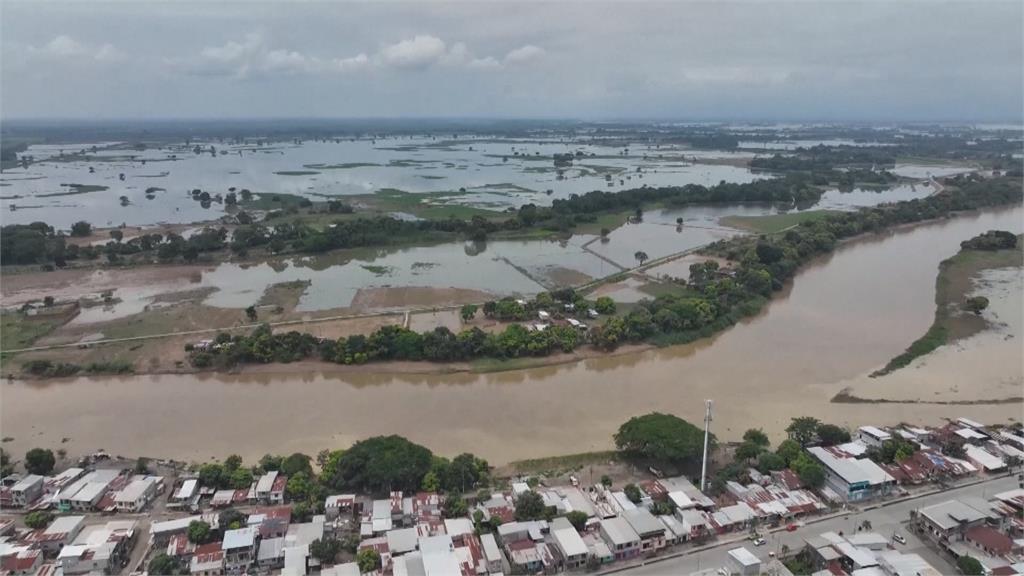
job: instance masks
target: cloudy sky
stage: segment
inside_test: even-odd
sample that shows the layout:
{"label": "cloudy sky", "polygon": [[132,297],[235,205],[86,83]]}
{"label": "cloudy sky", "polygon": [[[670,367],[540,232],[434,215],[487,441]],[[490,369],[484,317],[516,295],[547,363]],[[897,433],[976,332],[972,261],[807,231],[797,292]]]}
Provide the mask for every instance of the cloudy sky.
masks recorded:
{"label": "cloudy sky", "polygon": [[0,1],[0,102],[2,118],[473,117],[910,120],[1019,121],[1024,113],[1022,46],[1023,3],[1018,0],[847,2],[683,2],[385,2],[56,2]]}

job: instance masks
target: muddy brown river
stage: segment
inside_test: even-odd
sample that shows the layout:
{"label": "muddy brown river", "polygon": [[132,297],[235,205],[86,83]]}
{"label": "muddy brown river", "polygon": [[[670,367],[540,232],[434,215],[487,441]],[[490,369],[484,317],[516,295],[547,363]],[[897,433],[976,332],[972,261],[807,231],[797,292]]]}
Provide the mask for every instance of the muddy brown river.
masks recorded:
{"label": "muddy brown river", "polygon": [[[1021,418],[1022,404],[951,405],[906,403],[880,404],[834,404],[829,399],[893,357],[927,329],[934,312],[934,286],[938,263],[956,252],[960,241],[992,228],[1021,231],[1024,209],[1019,208],[971,215],[858,240],[804,268],[788,291],[778,295],[762,314],[714,338],[694,344],[629,355],[600,358],[567,365],[491,374],[411,375],[373,374],[289,374],[285,365],[277,375],[144,376],[94,379],[81,378],[41,383],[12,382],[1,385],[0,433],[13,439],[4,446],[16,454],[34,446],[65,447],[72,455],[102,448],[116,454],[197,460],[237,453],[251,461],[263,454],[342,447],[357,439],[378,434],[398,433],[446,455],[470,450],[495,462],[608,448],[614,431],[627,418],[653,410],[671,412],[699,424],[705,398],[715,399],[714,432],[726,439],[737,439],[747,427],[762,427],[777,439],[792,416],[809,415],[847,426],[904,422],[938,423],[944,417],[965,416],[991,423]],[[1021,347],[1005,347],[997,356],[964,354],[960,362],[944,363],[926,379],[944,386],[983,386],[978,378],[1021,381]],[[900,371],[886,377],[894,388],[915,385],[930,368],[926,361],[910,377]]]}

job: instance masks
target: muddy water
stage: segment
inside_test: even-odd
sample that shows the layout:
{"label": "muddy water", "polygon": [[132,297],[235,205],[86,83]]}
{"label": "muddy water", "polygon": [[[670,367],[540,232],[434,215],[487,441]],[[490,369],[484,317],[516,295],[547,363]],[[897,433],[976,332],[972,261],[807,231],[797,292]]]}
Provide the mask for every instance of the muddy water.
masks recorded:
{"label": "muddy water", "polygon": [[[810,415],[845,425],[907,421],[934,422],[947,416],[965,416],[990,422],[1021,416],[1020,404],[953,406],[929,404],[832,404],[828,400],[853,379],[882,365],[926,329],[932,320],[935,275],[939,261],[955,253],[961,240],[993,227],[1021,231],[1024,209],[1018,208],[902,230],[851,243],[802,270],[789,292],[779,295],[762,315],[715,338],[697,344],[550,367],[493,374],[399,375],[380,374],[306,375],[271,375],[167,376],[70,380],[37,384],[15,382],[2,385],[1,435],[15,438],[6,446],[16,453],[35,445],[59,446],[62,436],[72,439],[64,447],[73,453],[102,448],[121,454],[141,454],[197,460],[236,452],[250,459],[265,453],[338,447],[370,434],[399,433],[449,455],[466,449],[497,461],[606,448],[617,425],[631,416],[653,410],[672,412],[699,423],[705,397],[716,400],[714,431],[724,438],[736,438],[748,427],[761,426],[777,438],[792,415]],[[973,375],[968,364],[956,372],[936,370],[929,378],[951,386]],[[995,359],[1004,371],[985,378],[1020,378],[1021,364],[1012,357]]]}

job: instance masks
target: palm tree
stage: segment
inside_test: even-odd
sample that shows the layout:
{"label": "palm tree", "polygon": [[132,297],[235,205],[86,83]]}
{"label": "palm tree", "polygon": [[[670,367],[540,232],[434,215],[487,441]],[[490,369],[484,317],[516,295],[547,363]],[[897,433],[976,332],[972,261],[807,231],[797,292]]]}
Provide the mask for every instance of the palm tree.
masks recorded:
{"label": "palm tree", "polygon": [[641,267],[645,261],[649,259],[648,255],[643,251],[637,251],[634,255],[635,258],[638,262]]}

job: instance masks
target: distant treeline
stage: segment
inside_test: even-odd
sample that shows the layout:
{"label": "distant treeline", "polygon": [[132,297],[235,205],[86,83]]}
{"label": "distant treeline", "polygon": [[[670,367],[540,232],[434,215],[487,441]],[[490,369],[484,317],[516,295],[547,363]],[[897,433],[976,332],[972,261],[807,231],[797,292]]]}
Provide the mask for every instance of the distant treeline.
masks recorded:
{"label": "distant treeline", "polygon": [[[743,202],[767,202],[791,206],[812,203],[820,198],[824,191],[813,173],[793,172],[781,177],[740,184],[723,182],[711,187],[696,185],[638,188],[616,192],[595,191],[554,200],[549,208],[528,204],[510,212],[504,218],[440,219],[409,221],[383,216],[339,220],[321,230],[301,223],[278,222],[273,228],[259,223],[237,226],[230,241],[225,228],[206,228],[187,239],[175,234],[148,234],[122,242],[118,237],[103,246],[74,246],[67,242],[64,234],[41,222],[24,225],[11,225],[0,227],[0,264],[47,264],[59,267],[79,258],[92,259],[105,255],[110,262],[117,262],[124,256],[153,252],[160,261],[195,261],[200,254],[229,248],[243,256],[252,248],[264,248],[273,253],[321,253],[336,249],[402,244],[414,241],[448,241],[460,238],[485,240],[490,234],[538,229],[567,233],[580,224],[594,222],[601,213],[632,210],[641,215],[643,206],[662,204],[670,207],[697,204],[725,204]],[[1002,178],[971,186],[986,190],[1021,184],[1019,179]],[[72,228],[72,235],[88,236],[91,225],[81,221]],[[973,182],[972,177],[946,179],[953,187]]]}
{"label": "distant treeline", "polygon": [[[237,226],[230,241],[225,228],[207,228],[187,239],[175,234],[148,234],[122,242],[113,231],[114,239],[106,244],[79,247],[67,242],[65,234],[42,222],[25,225],[11,225],[0,227],[0,264],[51,264],[59,268],[76,259],[95,259],[103,255],[113,263],[129,255],[154,252],[161,261],[194,261],[200,253],[229,248],[242,255],[252,248],[265,248],[272,252],[320,253],[336,249],[407,243],[411,241],[442,241],[463,238],[482,240],[496,232],[535,229],[568,232],[578,224],[596,221],[598,213],[638,208],[658,201],[673,206],[708,203],[769,202],[790,204],[817,200],[823,194],[806,175],[789,175],[783,178],[759,180],[744,184],[721,183],[711,187],[692,185],[679,187],[639,188],[616,192],[597,191],[555,200],[550,208],[526,204],[503,218],[442,219],[409,221],[383,216],[339,220],[324,229],[285,222],[275,223],[273,228],[259,223]],[[90,223],[80,222],[72,227],[71,236],[87,236],[92,232]],[[349,206],[331,202],[329,211],[347,214]]]}
{"label": "distant treeline", "polygon": [[992,251],[1016,248],[1018,241],[1017,237],[1012,232],[996,230],[991,230],[965,241],[961,242],[961,249]]}

